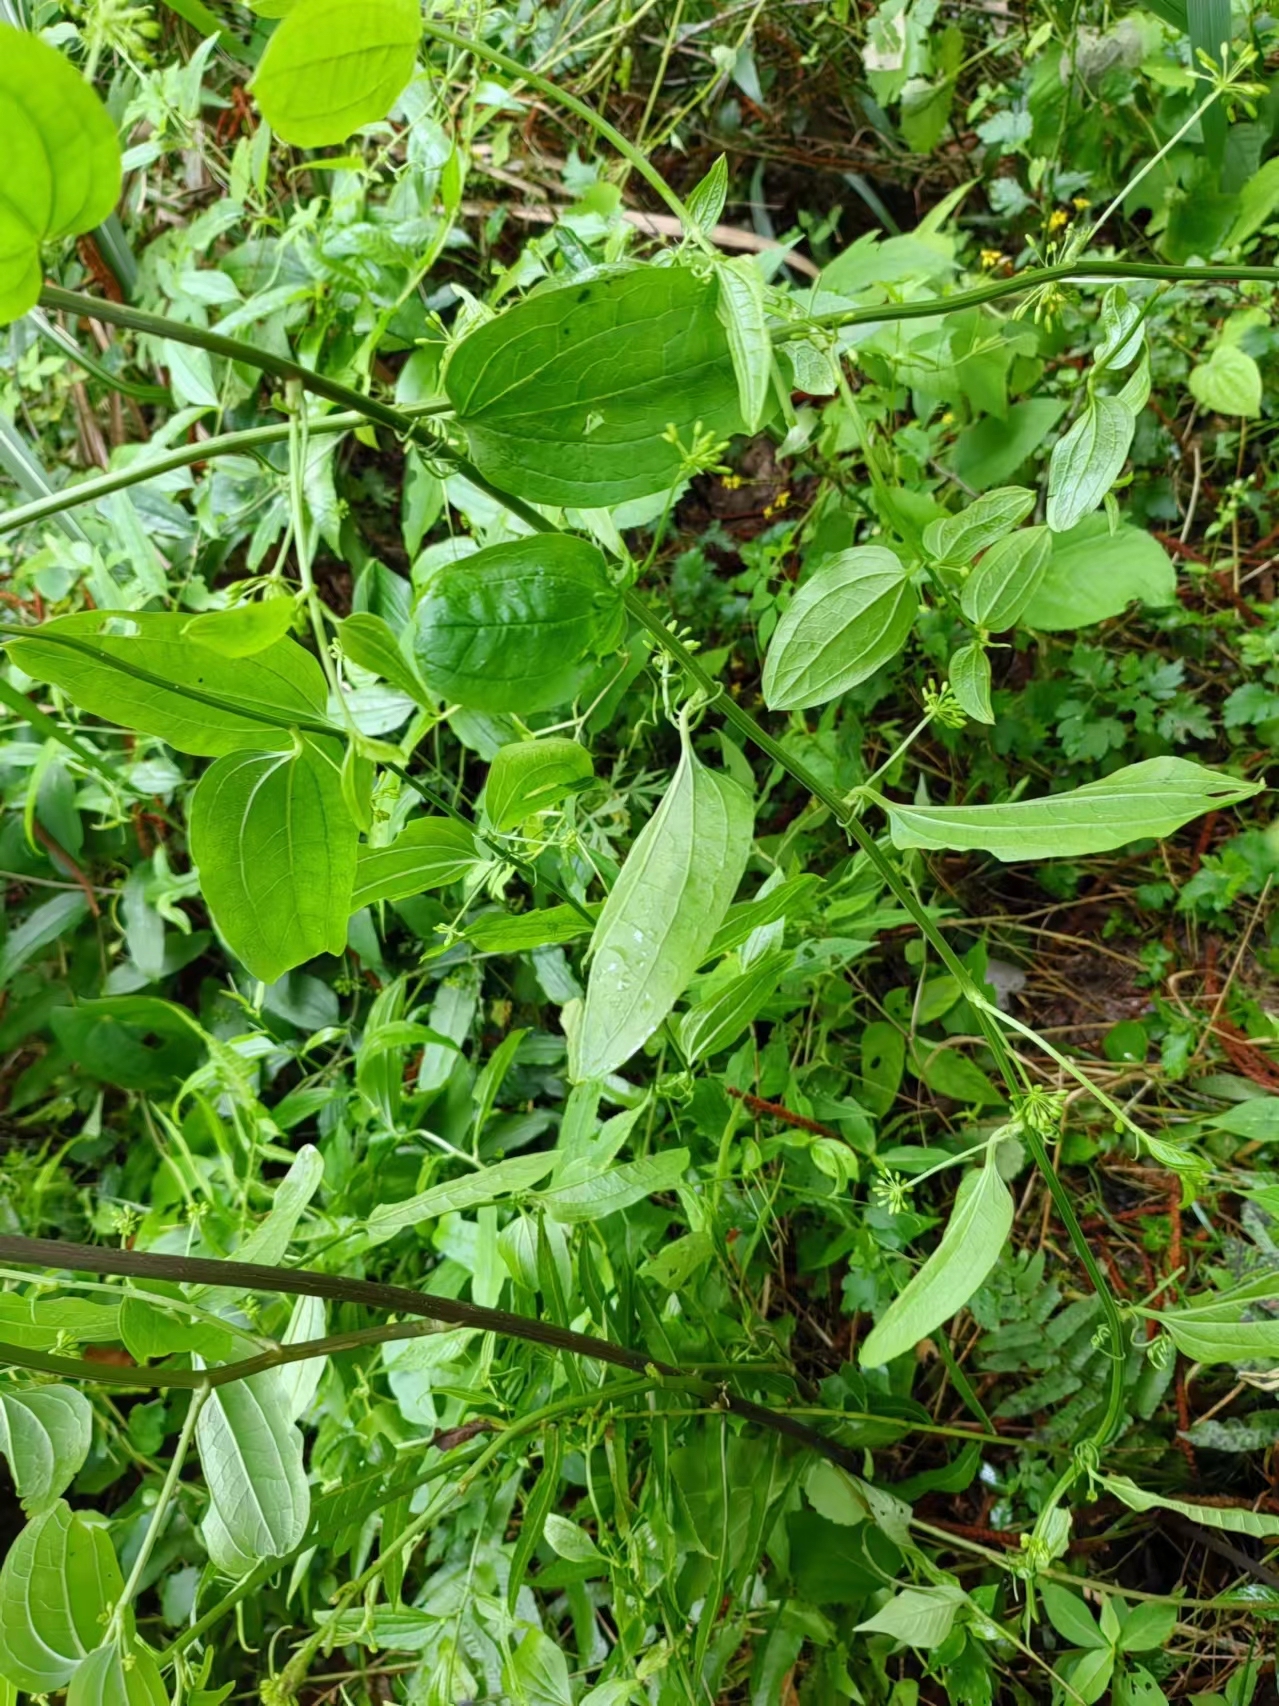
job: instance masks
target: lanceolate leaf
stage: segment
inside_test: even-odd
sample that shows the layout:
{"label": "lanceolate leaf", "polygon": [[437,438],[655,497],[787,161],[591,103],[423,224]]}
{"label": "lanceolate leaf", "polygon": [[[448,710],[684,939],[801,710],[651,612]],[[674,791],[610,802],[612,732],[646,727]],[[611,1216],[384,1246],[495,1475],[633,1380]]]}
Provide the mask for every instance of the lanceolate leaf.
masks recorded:
{"label": "lanceolate leaf", "polygon": [[763,419],[769,398],[772,370],[772,346],[768,331],[762,277],[758,268],[748,256],[721,263],[716,274],[719,290],[717,311],[727,337],[737,381],[740,411],[747,431],[755,433]]}
{"label": "lanceolate leaf", "polygon": [[406,1227],[426,1225],[446,1214],[463,1212],[529,1189],[549,1173],[556,1160],[554,1153],[543,1152],[532,1155],[513,1157],[457,1179],[447,1181],[401,1201],[381,1204],[370,1215],[366,1228],[371,1239],[381,1240]]}
{"label": "lanceolate leaf", "polygon": [[[92,611],[56,618],[20,641],[10,642],[9,654],[28,674],[62,688],[81,709],[128,728],[159,736],[181,751],[212,757],[248,748],[287,747],[290,739],[287,726],[274,727],[244,712],[259,712],[284,726],[295,720],[324,720],[328,691],[318,662],[290,638],[281,639],[251,657],[231,657],[198,643],[186,634],[191,618],[175,613]],[[183,684],[242,709],[220,709],[182,693]],[[131,664],[154,679],[141,681],[128,671]],[[66,636],[78,642],[76,649],[59,643],[55,636]]]}
{"label": "lanceolate leaf", "polygon": [[987,852],[1002,860],[1075,857],[1112,850],[1135,840],[1165,837],[1204,812],[1224,809],[1263,791],[1262,783],[1248,783],[1179,758],[1159,758],[1126,767],[1106,778],[1063,793],[1000,805],[945,807],[891,805],[889,813],[893,843],[900,848],[950,849]]}
{"label": "lanceolate leaf", "polygon": [[930,523],[924,534],[924,546],[930,554],[946,562],[966,564],[1021,523],[1034,506],[1035,492],[1021,487],[1001,487],[981,495],[959,514],[946,516]]}
{"label": "lanceolate leaf", "polygon": [[448,818],[423,817],[409,821],[394,841],[384,847],[360,847],[350,905],[352,912],[380,901],[402,900],[457,881],[484,860],[471,827]]}
{"label": "lanceolate leaf", "polygon": [[344,655],[359,666],[372,671],[420,702],[425,698],[423,685],[401,651],[395,634],[385,619],[373,613],[360,611],[348,616],[339,624],[338,633]]}
{"label": "lanceolate leaf", "polygon": [[525,714],[565,703],[575,695],[587,657],[617,630],[621,609],[620,595],[609,580],[601,551],[587,541],[567,535],[539,535],[479,551],[433,575],[414,617],[413,644],[416,663],[429,689],[443,697],[480,710]]}
{"label": "lanceolate leaf", "polygon": [[1050,463],[1047,525],[1055,532],[1066,531],[1087,514],[1096,509],[1121,472],[1131,444],[1136,422],[1132,411],[1117,398],[1102,395],[1091,398],[1081,414],[1054,447]]}
{"label": "lanceolate leaf", "polygon": [[696,427],[723,439],[743,429],[736,378],[727,339],[717,314],[717,285],[676,264],[668,267],[640,267],[535,293],[463,339],[452,354],[445,376],[446,389],[480,470],[497,485],[539,503],[599,508],[665,490],[679,480],[682,458],[667,429],[690,446]]}
{"label": "lanceolate leaf", "polygon": [[108,1534],[100,1522],[86,1520],[61,1500],[30,1521],[12,1544],[0,1570],[0,1674],[21,1689],[34,1694],[46,1694],[66,1686],[82,1659],[100,1643],[104,1617],[123,1591],[123,1581]]}
{"label": "lanceolate leaf", "polygon": [[774,992],[792,957],[789,950],[779,949],[765,956],[724,985],[714,996],[685,1013],[679,1024],[680,1048],[690,1064],[708,1057],[731,1043],[751,1023]]}
{"label": "lanceolate leaf", "polygon": [[0,199],[0,322],[15,319],[35,306],[41,284],[40,244],[47,239],[86,232],[109,216],[121,192],[121,157],[115,128],[101,100],[69,60],[33,33],[0,23],[0,135],[4,136],[5,162],[4,194]]}
{"label": "lanceolate leaf", "polygon": [[319,953],[343,953],[356,869],[358,832],[343,797],[336,744],[302,738],[287,752],[239,752],[218,760],[201,779],[190,805],[190,840],[204,895],[226,941],[254,977],[268,983]]}
{"label": "lanceolate leaf", "polygon": [[764,701],[773,709],[801,709],[822,704],[868,678],[900,651],[908,636],[918,607],[917,595],[897,555],[883,546],[864,546],[841,552],[826,560],[802,583],[771,638],[763,674]]}
{"label": "lanceolate leaf", "polygon": [[303,1462],[302,1436],[291,1420],[288,1393],[273,1369],[214,1388],[196,1420],[196,1438],[212,1505],[202,1531],[214,1564],[228,1574],[239,1575],[263,1559],[285,1555],[302,1539],[309,1518],[310,1494]]}
{"label": "lanceolate leaf", "polygon": [[882,1316],[860,1347],[859,1359],[863,1366],[877,1367],[907,1352],[957,1312],[979,1288],[995,1264],[1007,1240],[1013,1221],[1013,1200],[989,1154],[984,1166],[965,1175],[956,1196],[955,1205],[939,1246]]}
{"label": "lanceolate leaf", "polygon": [[29,1515],[37,1515],[60,1496],[83,1464],[92,1442],[92,1407],[80,1390],[67,1386],[53,1386],[0,1389],[0,1449],[9,1462],[11,1477],[24,1509]]}
{"label": "lanceolate leaf", "polygon": [[1279,1536],[1279,1516],[1239,1507],[1206,1505],[1166,1497],[1146,1491],[1125,1476],[1101,1475],[1097,1478],[1103,1488],[1131,1509],[1140,1512],[1156,1509],[1168,1510],[1202,1526],[1221,1531],[1244,1534],[1265,1540]]}
{"label": "lanceolate leaf", "polygon": [[637,838],[601,914],[591,943],[592,963],[577,1044],[576,1077],[603,1078],[623,1064],[657,1029],[696,971],[724,917],[744,871],[752,842],[753,814],[750,799],[738,783],[700,763],[685,734],[679,766],[661,805]]}
{"label": "lanceolate leaf", "polygon": [[265,118],[280,137],[298,147],[313,148],[341,142],[355,130],[383,118],[412,75],[421,31],[418,0],[298,0],[272,36],[251,86]]}

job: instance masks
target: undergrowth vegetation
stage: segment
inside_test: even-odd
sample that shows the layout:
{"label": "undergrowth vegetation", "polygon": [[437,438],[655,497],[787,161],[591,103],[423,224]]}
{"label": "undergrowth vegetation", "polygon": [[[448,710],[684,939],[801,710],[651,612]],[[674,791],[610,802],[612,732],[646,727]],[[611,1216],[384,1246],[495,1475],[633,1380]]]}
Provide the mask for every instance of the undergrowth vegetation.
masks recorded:
{"label": "undergrowth vegetation", "polygon": [[680,0],[421,10],[419,0],[7,1],[0,24],[0,789],[0,1133],[0,1448],[11,1487],[0,1524],[0,1689],[92,1706],[322,1706],[650,1706],[1192,1701],[1235,1706],[1272,1699],[1279,1522],[1279,947],[1270,903],[1279,857],[1266,772],[1279,737],[1278,369],[1279,22],[1226,0],[1158,0],[1147,7]]}

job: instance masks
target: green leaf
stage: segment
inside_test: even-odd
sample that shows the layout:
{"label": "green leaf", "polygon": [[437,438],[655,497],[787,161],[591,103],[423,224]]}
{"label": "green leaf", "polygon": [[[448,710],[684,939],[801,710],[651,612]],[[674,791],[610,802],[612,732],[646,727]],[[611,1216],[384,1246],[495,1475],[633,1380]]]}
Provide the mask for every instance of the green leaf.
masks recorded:
{"label": "green leaf", "polygon": [[[10,656],[27,674],[62,688],[79,707],[108,721],[162,738],[179,750],[197,755],[218,756],[252,747],[288,746],[289,731],[241,713],[257,711],[281,724],[325,719],[328,690],[319,663],[292,639],[282,639],[251,657],[228,657],[186,636],[191,617],[178,613],[89,611],[56,618],[20,641],[10,642]],[[239,707],[224,710],[193,699],[174,684],[185,684]],[[129,672],[130,665],[155,679],[142,681]],[[59,643],[61,637],[74,641],[76,647]]]}
{"label": "green leaf", "polygon": [[1262,376],[1256,360],[1237,346],[1222,342],[1214,348],[1207,362],[1201,363],[1191,370],[1188,382],[1192,396],[1205,408],[1224,415],[1255,418],[1261,415],[1262,393]]}
{"label": "green leaf", "polygon": [[156,1660],[146,1648],[135,1642],[125,1646],[117,1641],[98,1648],[88,1655],[77,1669],[68,1689],[66,1706],[169,1706],[169,1701]]}
{"label": "green leaf", "polygon": [[[1223,49],[1228,49],[1234,30],[1230,0],[1186,0],[1187,23],[1193,66],[1201,77],[1202,71],[1197,62],[1198,54],[1203,52],[1218,71],[1223,70]],[[1216,188],[1227,143],[1227,114],[1219,97],[1202,116],[1200,122],[1205,156],[1215,170],[1209,182]],[[1202,82],[1196,85],[1195,100],[1201,99],[1208,91]]]}
{"label": "green leaf", "polygon": [[905,1039],[899,1027],[887,1021],[877,1020],[868,1024],[863,1031],[861,1049],[862,1083],[857,1092],[873,1112],[881,1116],[889,1111],[899,1091],[905,1065]]}
{"label": "green leaf", "polygon": [[258,654],[286,636],[293,623],[296,608],[292,598],[275,597],[237,606],[233,609],[203,613],[189,620],[184,631],[191,640],[227,657],[244,657]]}
{"label": "green leaf", "polygon": [[[682,1182],[689,1163],[689,1150],[676,1148],[599,1171],[589,1171],[598,1165],[589,1154],[563,1168],[554,1188],[536,1194],[536,1201],[554,1221],[565,1224],[593,1223],[658,1193],[673,1190]],[[570,1176],[579,1171],[587,1175],[579,1179]]]}
{"label": "green leaf", "polygon": [[991,665],[984,647],[978,643],[971,643],[960,648],[952,657],[948,667],[948,678],[957,703],[968,716],[984,724],[994,724],[995,718],[991,702]]}
{"label": "green leaf", "polygon": [[874,1615],[855,1626],[857,1633],[881,1633],[917,1648],[928,1649],[940,1645],[949,1636],[957,1614],[967,1604],[967,1597],[959,1587],[942,1584],[937,1586],[904,1588]]}
{"label": "green leaf", "polygon": [[555,1154],[541,1152],[531,1155],[515,1156],[465,1176],[443,1182],[402,1201],[378,1205],[367,1220],[366,1229],[372,1240],[380,1241],[407,1227],[433,1222],[445,1214],[456,1213],[490,1204],[529,1190],[550,1172],[556,1161]]}
{"label": "green leaf", "polygon": [[497,545],[440,568],[430,581],[414,617],[413,644],[416,665],[429,688],[445,698],[479,710],[528,714],[572,700],[583,678],[585,661],[617,633],[622,606],[619,593],[609,580],[603,554],[588,541],[566,534],[549,534]]}
{"label": "green leaf", "polygon": [[1135,599],[1151,606],[1167,606],[1175,600],[1176,575],[1172,560],[1157,540],[1143,530],[1124,524],[1112,533],[1106,515],[1088,516],[1067,534],[1054,535],[1045,575],[1020,615],[1025,627],[1053,632],[1089,625],[1122,612]]}
{"label": "green leaf", "polygon": [[1108,1642],[1081,1598],[1069,1589],[1050,1582],[1042,1581],[1037,1586],[1052,1626],[1063,1639],[1071,1645],[1088,1649],[1109,1647]]}
{"label": "green leaf", "polygon": [[1148,1492],[1138,1486],[1128,1477],[1102,1474],[1097,1477],[1099,1484],[1128,1508],[1140,1512],[1156,1509],[1168,1510],[1202,1526],[1220,1531],[1242,1534],[1261,1539],[1279,1537],[1279,1516],[1239,1507],[1201,1505]]}
{"label": "green leaf", "polygon": [[[594,927],[591,917],[586,918],[574,907],[562,905],[534,910],[522,915],[495,913],[473,920],[460,934],[480,952],[511,954],[529,952],[541,946],[565,945],[591,933]],[[586,910],[590,914],[594,909],[588,905]]]}
{"label": "green leaf", "polygon": [[750,256],[721,262],[715,274],[718,285],[717,312],[727,338],[737,383],[740,412],[746,431],[754,433],[761,425],[769,402],[773,364],[772,343],[768,332],[762,275]]}
{"label": "green leaf", "polygon": [[1174,1604],[1144,1602],[1135,1604],[1125,1609],[1120,1636],[1120,1647],[1125,1652],[1151,1651],[1163,1648],[1172,1639],[1178,1619],[1178,1607]]}
{"label": "green leaf", "polygon": [[121,191],[121,156],[114,124],[92,88],[63,55],[31,32],[0,23],[0,131],[5,141],[5,193],[0,202],[0,322],[16,319],[35,306],[41,286],[40,246],[44,241],[87,232],[110,216]]}
{"label": "green leaf", "polygon": [[1222,810],[1264,791],[1264,783],[1247,783],[1180,758],[1164,757],[1124,767],[1108,777],[1059,794],[998,805],[944,807],[891,805],[888,812],[894,846],[987,852],[1004,861],[1082,856],[1108,851],[1139,839],[1161,839],[1206,811]]}
{"label": "green leaf", "polygon": [[517,742],[500,748],[493,759],[485,787],[485,805],[490,822],[499,833],[513,831],[537,813],[550,809],[595,774],[590,753],[579,742],[561,737],[548,737],[537,740]]}
{"label": "green leaf", "polygon": [[1108,1647],[1088,1649],[1068,1665],[1065,1678],[1076,1695],[1087,1706],[1091,1706],[1102,1698],[1109,1684],[1114,1669],[1115,1657],[1113,1650]]}
{"label": "green leaf", "polygon": [[942,1045],[935,1046],[926,1039],[917,1038],[911,1054],[911,1069],[934,1094],[979,1107],[997,1106],[1005,1100],[1004,1094],[979,1067],[956,1049]]}
{"label": "green leaf", "polygon": [[1048,528],[1036,526],[1021,529],[999,540],[987,550],[966,581],[961,594],[961,608],[970,621],[989,632],[1000,632],[1015,625],[1039,588],[1046,574],[1053,547],[1053,536]]}
{"label": "green leaf", "polygon": [[228,1575],[241,1576],[263,1559],[285,1556],[304,1538],[310,1511],[310,1492],[303,1464],[303,1438],[290,1418],[287,1395],[274,1368],[213,1388],[196,1422],[196,1438],[211,1503],[201,1530],[214,1566]]}
{"label": "green leaf", "polygon": [[792,955],[789,949],[780,949],[767,954],[721,987],[715,994],[683,1015],[679,1021],[678,1036],[681,1051],[690,1065],[708,1058],[731,1043],[757,1016],[774,993],[782,976],[791,963]]}
{"label": "green leaf", "polygon": [[1279,156],[1266,161],[1240,187],[1238,212],[1225,244],[1230,249],[1238,248],[1268,222],[1279,204]]}
{"label": "green leaf", "polygon": [[717,315],[718,286],[674,264],[666,267],[637,267],[535,293],[465,337],[453,350],[445,375],[446,390],[479,469],[495,484],[537,503],[600,508],[667,490],[681,479],[682,454],[665,434],[668,427],[688,446],[696,428],[722,439],[742,430],[737,384],[728,342]]}
{"label": "green leaf", "polygon": [[0,1451],[7,1457],[14,1486],[25,1512],[31,1516],[41,1514],[60,1496],[83,1465],[92,1443],[92,1407],[81,1392],[69,1386],[49,1386],[0,1389]]}
{"label": "green leaf", "polygon": [[714,936],[702,963],[717,959],[743,944],[754,931],[804,910],[820,886],[820,879],[810,872],[774,886],[753,900],[737,903],[730,907],[723,924]]}
{"label": "green leaf", "polygon": [[104,1616],[120,1597],[124,1584],[106,1527],[77,1514],[61,1499],[49,1509],[27,1523],[10,1548],[0,1571],[0,1673],[17,1687],[33,1694],[46,1694],[65,1686],[88,1653],[100,1642]]}
{"label": "green leaf", "polygon": [[1279,1141],[1279,1096],[1257,1096],[1236,1104],[1223,1113],[1212,1117],[1207,1123],[1212,1129],[1221,1130],[1254,1142]]}
{"label": "green leaf", "polygon": [[859,1350],[859,1362],[867,1368],[882,1365],[911,1350],[956,1313],[974,1295],[996,1263],[1011,1231],[1014,1209],[1012,1197],[988,1151],[985,1166],[967,1173],[959,1186],[952,1214],[937,1248],[877,1322]]}
{"label": "green leaf", "polygon": [[299,0],[273,34],[250,85],[264,117],[278,136],[297,147],[314,148],[342,142],[355,130],[383,119],[412,76],[422,27],[418,0]]}
{"label": "green leaf", "polygon": [[1135,429],[1135,415],[1120,399],[1102,395],[1090,398],[1083,411],[1054,447],[1049,468],[1049,491],[1046,516],[1048,528],[1057,533],[1068,531],[1082,518],[1097,508],[1123,469]]}
{"label": "green leaf", "polygon": [[87,916],[88,908],[85,896],[78,891],[59,894],[39,906],[11,930],[0,947],[0,988],[5,987],[23,965],[43,949],[59,939]]}
{"label": "green leaf", "polygon": [[956,441],[954,459],[956,474],[970,487],[980,492],[1000,485],[1014,474],[1039,449],[1065,412],[1066,403],[1058,398],[1037,397],[1013,404],[1004,418],[989,415],[965,429]]}
{"label": "green leaf", "polygon": [[238,752],[219,759],[202,777],[190,802],[190,845],[204,895],[214,920],[229,946],[253,976],[268,984],[317,954],[344,952],[356,869],[358,831],[343,797],[337,746],[299,737],[290,752]]}
{"label": "green leaf", "polygon": [[393,842],[384,847],[360,846],[350,902],[351,912],[377,902],[404,900],[459,880],[484,861],[471,826],[448,818],[424,817],[410,820]]}
{"label": "green leaf", "polygon": [[568,1663],[563,1647],[538,1629],[529,1628],[502,1667],[502,1690],[513,1700],[521,1702],[521,1706],[573,1706],[573,1694],[569,1677]]}
{"label": "green leaf", "polygon": [[726,155],[720,154],[705,175],[685,199],[685,204],[691,217],[703,232],[709,233],[721,219],[727,198],[729,179]]}
{"label": "green leaf", "polygon": [[896,553],[882,546],[863,546],[840,552],[827,559],[802,583],[780,621],[768,647],[763,676],[764,701],[773,709],[802,709],[827,702],[871,676],[903,648],[918,608],[918,597]]}
{"label": "green leaf", "polygon": [[599,918],[591,943],[592,963],[576,1046],[575,1078],[605,1078],[628,1059],[661,1024],[700,965],[738,887],[752,846],[753,810],[749,795],[726,774],[710,770],[696,757],[684,731],[680,763],[668,791],[635,842]]}
{"label": "green leaf", "polygon": [[944,562],[967,565],[978,555],[1019,525],[1034,507],[1036,493],[1026,488],[1013,486],[998,488],[979,497],[958,515],[946,515],[930,523],[923,534],[924,547],[930,555]]}
{"label": "green leaf", "polygon": [[1279,1320],[1272,1318],[1248,1322],[1209,1319],[1189,1311],[1177,1312],[1170,1311],[1154,1315],[1180,1351],[1205,1367],[1216,1364],[1237,1364],[1257,1360],[1269,1361],[1279,1357]]}
{"label": "green leaf", "polygon": [[338,637],[344,655],[357,665],[378,675],[421,704],[425,700],[423,685],[401,650],[395,634],[383,617],[367,612],[356,612],[338,623]]}

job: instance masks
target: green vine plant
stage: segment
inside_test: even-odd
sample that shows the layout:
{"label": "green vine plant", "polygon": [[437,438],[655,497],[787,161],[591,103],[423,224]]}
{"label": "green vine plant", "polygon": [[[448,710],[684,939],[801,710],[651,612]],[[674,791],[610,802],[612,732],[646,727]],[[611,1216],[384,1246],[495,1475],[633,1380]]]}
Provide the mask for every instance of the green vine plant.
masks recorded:
{"label": "green vine plant", "polygon": [[[55,313],[189,349],[278,385],[279,423],[207,437],[9,510],[0,531],[55,519],[164,472],[281,443],[289,453],[296,591],[274,579],[226,610],[94,609],[0,627],[22,712],[81,763],[95,763],[80,737],[25,696],[37,683],[80,712],[208,761],[189,806],[190,849],[204,903],[223,944],[262,988],[319,955],[343,955],[354,915],[459,883],[501,895],[507,909],[453,935],[487,953],[589,945],[585,993],[563,1007],[574,1093],[619,1098],[623,1111],[588,1140],[502,1158],[374,1210],[351,1235],[363,1249],[451,1211],[517,1204],[555,1224],[683,1188],[687,1150],[617,1160],[648,1103],[625,1074],[654,1038],[663,1041],[675,1096],[758,1015],[781,975],[778,951],[731,961],[748,937],[782,918],[805,874],[741,898],[757,830],[748,750],[792,780],[838,826],[967,1000],[1003,1086],[1007,1120],[968,1151],[950,1220],[927,1259],[860,1343],[864,1368],[907,1358],[972,1299],[994,1267],[1015,1223],[1011,1179],[1028,1152],[1097,1301],[1106,1391],[1067,1450],[1021,1556],[999,1561],[1034,1589],[1053,1580],[1071,1537],[1071,1498],[1104,1489],[1138,1511],[1152,1500],[1107,1457],[1142,1367],[1180,1350],[1206,1364],[1274,1353],[1275,1319],[1249,1320],[1256,1285],[1166,1308],[1117,1298],[1052,1161],[1068,1105],[1026,1073],[1027,1050],[1074,1070],[1050,1044],[1003,1013],[917,892],[921,857],[946,849],[1026,862],[1078,858],[1156,839],[1259,794],[1262,782],[1172,757],[1144,759],[1074,789],[970,806],[892,798],[892,764],[849,795],[815,772],[780,726],[835,702],[900,655],[930,611],[946,610],[964,634],[905,749],[931,722],[992,724],[990,650],[1060,592],[1062,538],[1112,505],[1151,384],[1144,287],[1279,283],[1279,268],[1132,264],[1092,252],[1102,221],[1058,261],[946,295],[832,306],[712,247],[728,181],[721,161],[685,202],[636,148],[588,105],[489,45],[420,16],[417,0],[298,0],[273,33],[251,89],[274,136],[300,149],[334,146],[388,114],[415,73],[423,40],[531,88],[595,130],[680,220],[683,238],[649,257],[548,281],[493,310],[469,304],[443,353],[435,396],[406,405],[255,342],[41,282],[49,246],[102,224],[121,194],[121,153],[107,109],[56,48],[5,25],[0,44],[0,110],[19,194],[0,205],[0,306],[5,318]],[[89,1702],[217,1701],[199,1664],[204,1638],[264,1583],[301,1568],[319,1536],[383,1520],[383,1543],[324,1613],[334,1626],[372,1600],[450,1495],[520,1443],[539,1439],[551,1491],[564,1418],[684,1404],[733,1420],[749,1440],[772,1431],[830,1502],[881,1528],[904,1561],[896,1631],[966,1620],[979,1638],[1025,1646],[919,1552],[909,1509],[861,1476],[862,1455],[747,1368],[684,1365],[563,1323],[358,1278],[338,1237],[319,1271],[290,1265],[287,1244],[319,1180],[313,1149],[293,1159],[269,1216],[228,1261],[177,1247],[110,1250],[4,1235],[0,1260],[38,1279],[30,1333],[0,1345],[0,1359],[33,1377],[0,1393],[0,1438],[28,1517],[0,1572],[0,1675],[19,1690]],[[880,524],[873,540],[829,551],[808,569],[770,637],[761,676],[769,726],[749,714],[647,590],[621,509],[659,518],[692,472],[718,466],[731,440],[762,431],[804,455],[794,392],[840,394],[859,421],[851,375],[858,329],[1019,304],[1018,312],[1054,313],[1072,290],[1099,292],[1095,349],[1074,416],[1052,451],[1046,492],[1000,486],[920,524],[868,435],[863,446]],[[444,1456],[313,1493],[298,1422],[322,1359],[447,1328],[475,1329],[568,1360],[569,1389],[495,1433],[444,1443]],[[311,440],[379,432],[488,497],[496,515],[487,544],[438,568],[401,621],[367,609],[334,621],[310,570],[315,529],[301,472]],[[630,659],[657,675],[678,760],[622,868],[605,881],[542,840],[544,822],[594,775],[586,715],[538,728],[527,720],[571,707],[605,664],[643,693]],[[89,1451],[90,1413],[81,1386],[190,1394],[169,1470],[124,1574],[102,1521],[63,1498]],[[217,1585],[162,1651],[140,1635],[133,1608],[195,1452],[209,1490],[199,1532]],[[520,719],[527,736],[497,749],[474,817],[444,798],[415,760],[419,744],[456,709]],[[348,702],[351,667],[404,693],[417,707],[411,736],[398,746],[362,732]],[[1112,1107],[1133,1154],[1194,1179],[1195,1155]],[[325,1620],[263,1686],[269,1701],[294,1699],[328,1639]],[[1203,105],[1249,97],[1247,58],[1211,71]],[[127,1349],[127,1365],[66,1355],[96,1310],[94,1336]],[[251,1297],[298,1299],[284,1333],[260,1334]],[[699,968],[721,966],[713,995],[676,1012]],[[634,1665],[602,1683],[592,1702],[632,1698]],[[876,1191],[900,1207],[909,1185],[886,1171]],[[343,1307],[346,1325],[328,1334],[317,1302]],[[77,1291],[70,1275],[124,1280]]]}

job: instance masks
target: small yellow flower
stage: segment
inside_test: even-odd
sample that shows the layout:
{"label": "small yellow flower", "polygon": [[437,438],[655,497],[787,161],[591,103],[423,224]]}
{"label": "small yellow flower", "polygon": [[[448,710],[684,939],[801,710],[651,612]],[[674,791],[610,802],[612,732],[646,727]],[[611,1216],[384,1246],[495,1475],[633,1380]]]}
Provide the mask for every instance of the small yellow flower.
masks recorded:
{"label": "small yellow flower", "polygon": [[1069,216],[1065,210],[1059,208],[1053,210],[1048,219],[1048,229],[1050,233],[1054,233],[1062,229],[1069,222]]}
{"label": "small yellow flower", "polygon": [[1082,212],[1086,211],[1091,205],[1089,199],[1081,195],[1072,198],[1072,205],[1077,211]]}
{"label": "small yellow flower", "polygon": [[763,513],[765,519],[771,519],[774,515],[787,507],[791,496],[789,490],[780,491],[775,500],[766,506]]}
{"label": "small yellow flower", "polygon": [[739,489],[746,483],[744,476],[733,474],[727,474],[722,477],[722,487],[727,490],[732,491]]}
{"label": "small yellow flower", "polygon": [[991,270],[1003,263],[1005,257],[999,249],[981,249],[980,258],[982,267],[986,270]]}

